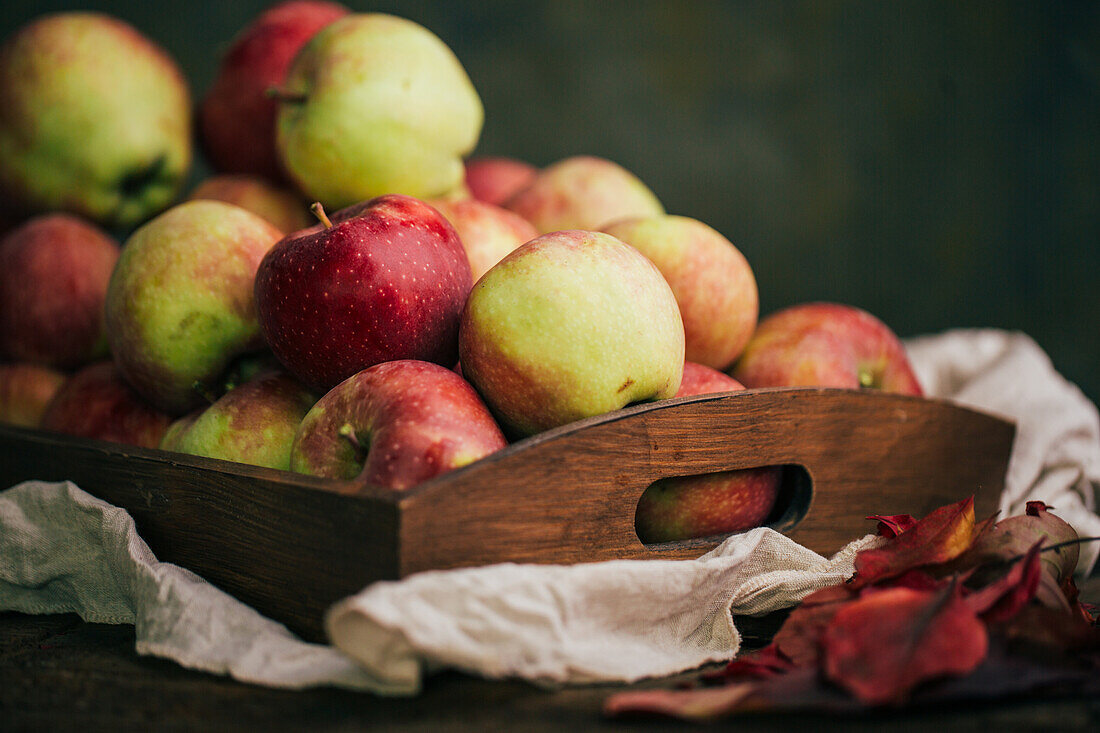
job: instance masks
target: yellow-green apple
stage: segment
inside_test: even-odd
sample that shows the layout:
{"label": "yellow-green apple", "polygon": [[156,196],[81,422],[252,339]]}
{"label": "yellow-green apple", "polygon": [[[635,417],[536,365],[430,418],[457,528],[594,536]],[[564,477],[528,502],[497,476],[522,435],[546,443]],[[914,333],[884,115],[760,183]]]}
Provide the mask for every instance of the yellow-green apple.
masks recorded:
{"label": "yellow-green apple", "polygon": [[904,394],[921,395],[922,391],[900,339],[882,321],[864,310],[844,304],[816,302],[794,305],[771,314],[760,321],[753,337],[730,373],[747,387],[817,386],[858,389],[871,388]]}
{"label": "yellow-green apple", "polygon": [[632,173],[613,161],[593,156],[574,156],[557,162],[540,170],[530,183],[507,200],[504,205],[532,223],[540,233],[571,229],[598,230],[618,219],[661,215],[665,213],[662,204],[650,189]]}
{"label": "yellow-green apple", "polygon": [[664,215],[620,220],[603,229],[634,247],[651,260],[669,283],[679,304],[686,336],[686,359],[721,370],[729,368],[744,349],[756,326],[759,310],[758,290],[753,271],[743,254],[723,235],[700,221],[685,216]]}
{"label": "yellow-green apple", "polygon": [[[762,525],[771,516],[779,491],[782,467],[770,466],[691,476],[663,478],[648,487],[639,501],[636,513],[636,532],[644,543],[664,542],[738,532]],[[743,385],[725,373],[704,365],[689,361],[685,363],[683,378],[677,397],[744,390]]]}
{"label": "yellow-green apple", "polygon": [[633,403],[672,397],[680,386],[684,359],[684,329],[673,292],[654,265],[636,250],[606,233],[572,230],[541,235],[506,256],[474,285],[463,312],[460,333],[460,358],[463,375],[477,388],[506,430],[517,435],[528,435]]}
{"label": "yellow-green apple", "polygon": [[17,208],[30,212],[67,210],[111,226],[130,227],[171,204],[188,173],[192,159],[190,94],[185,80],[174,60],[130,25],[108,15],[85,12],[63,12],[41,16],[16,31],[0,49],[0,188]]}
{"label": "yellow-green apple", "polygon": [[264,219],[230,203],[199,200],[181,203],[142,226],[130,236],[110,279],[105,304],[106,331],[110,348],[122,374],[141,395],[162,410],[178,416],[203,403],[202,391],[211,391],[230,362],[241,354],[261,349],[264,344],[257,317],[253,294],[254,276],[261,260],[282,234]]}
{"label": "yellow-green apple", "polygon": [[380,362],[401,359],[419,359],[452,366],[456,363],[459,316],[471,285],[470,267],[462,245],[452,226],[438,211],[417,198],[388,194],[340,211],[314,227],[289,235],[274,247],[259,266],[255,282],[255,295],[259,317],[268,346],[286,368],[311,388],[322,394],[353,374]]}
{"label": "yellow-green apple", "polygon": [[7,234],[0,242],[0,357],[17,361],[27,361],[67,369],[81,366],[107,354],[103,320],[104,301],[109,279],[119,257],[119,246],[116,241],[91,223],[69,214],[54,213],[32,218]]}
{"label": "yellow-green apple", "polygon": [[212,404],[173,422],[160,445],[161,449],[284,470],[289,469],[291,445],[300,422],[316,401],[315,396],[290,375],[280,371],[271,371],[259,375],[229,391]]}
{"label": "yellow-green apple", "polygon": [[312,221],[305,203],[296,192],[278,186],[256,176],[224,174],[210,177],[199,183],[187,197],[191,200],[203,199],[221,201],[239,206],[260,216],[284,233],[290,233],[310,226]]}
{"label": "yellow-green apple", "polygon": [[67,377],[64,373],[50,367],[29,363],[18,362],[0,365],[0,422],[25,427],[38,427],[46,407]]}
{"label": "yellow-green apple", "polygon": [[465,183],[471,197],[495,205],[502,205],[513,195],[531,183],[538,171],[534,165],[514,158],[499,156],[484,156],[469,159],[465,163]]}
{"label": "yellow-green apple", "polygon": [[317,31],[350,12],[343,4],[321,0],[287,0],[264,10],[236,36],[222,58],[215,79],[200,103],[198,111],[198,129],[204,153],[216,171],[250,174],[276,181],[282,177],[275,150],[275,122],[278,104],[269,91],[282,85],[294,56]]}
{"label": "yellow-green apple", "polygon": [[506,446],[505,438],[475,390],[454,371],[433,363],[416,360],[398,360],[378,364],[353,375],[327,392],[307,414],[296,432],[291,454],[291,469],[300,473],[345,479],[357,479],[365,484],[403,490],[450,470],[462,467]]}
{"label": "yellow-green apple", "polygon": [[447,218],[455,229],[466,252],[470,264],[472,280],[476,282],[484,273],[514,249],[536,237],[538,233],[531,224],[514,213],[503,208],[474,199],[432,199],[429,203]]}
{"label": "yellow-green apple", "polygon": [[319,31],[296,56],[280,94],[276,142],[279,158],[288,175],[311,200],[318,200],[333,209],[384,194],[397,193],[424,198],[439,197],[464,183],[463,157],[476,147],[483,120],[483,106],[466,72],[451,50],[433,33],[412,21],[378,13],[357,13],[343,17]]}
{"label": "yellow-green apple", "polygon": [[111,360],[93,362],[72,374],[61,386],[45,409],[40,425],[42,429],[71,435],[151,448],[158,446],[170,423],[171,417],[147,402],[131,388]]}

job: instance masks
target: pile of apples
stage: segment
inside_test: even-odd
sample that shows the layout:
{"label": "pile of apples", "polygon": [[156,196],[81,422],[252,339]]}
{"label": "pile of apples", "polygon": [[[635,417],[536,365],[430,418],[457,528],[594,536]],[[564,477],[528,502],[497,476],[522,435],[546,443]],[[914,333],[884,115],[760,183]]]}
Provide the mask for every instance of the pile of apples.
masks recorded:
{"label": "pile of apples", "polygon": [[[0,184],[12,226],[0,245],[0,421],[58,432],[402,489],[487,456],[512,441],[637,402],[760,387],[812,385],[921,394],[900,342],[885,325],[859,308],[825,303],[798,304],[758,321],[758,288],[748,261],[722,234],[698,220],[667,213],[654,193],[633,174],[607,159],[581,154],[540,168],[514,158],[473,157],[484,117],[481,101],[457,58],[439,38],[412,21],[314,0],[292,0],[267,9],[233,39],[214,84],[196,105],[174,60],[134,28],[106,15],[75,12],[41,16],[0,46]],[[778,467],[658,481],[637,508],[639,537],[654,542],[735,531],[766,522],[779,491]],[[197,143],[217,174],[180,199]],[[108,232],[126,231],[122,246]]]}

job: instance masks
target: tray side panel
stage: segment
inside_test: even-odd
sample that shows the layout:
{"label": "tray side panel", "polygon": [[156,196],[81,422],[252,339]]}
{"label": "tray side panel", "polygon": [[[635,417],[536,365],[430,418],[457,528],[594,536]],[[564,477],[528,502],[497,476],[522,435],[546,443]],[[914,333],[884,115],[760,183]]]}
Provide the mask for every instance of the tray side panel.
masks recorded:
{"label": "tray side panel", "polygon": [[628,413],[624,417],[536,438],[415,490],[402,503],[400,572],[405,574],[424,569],[508,561],[564,563],[617,558],[692,558],[716,546],[723,537],[647,546],[640,542],[634,528],[634,512],[643,490],[657,478],[780,464],[802,465],[814,484],[807,515],[786,534],[826,556],[875,528],[864,516],[875,513],[924,515],[936,507],[974,494],[979,517],[996,511],[1014,435],[1012,423],[941,401],[858,391],[806,389],[752,391],[678,401]]}
{"label": "tray side panel", "polygon": [[0,487],[6,488],[29,478],[50,481],[69,480],[95,496],[130,511],[139,532],[159,559],[185,567],[308,639],[321,639],[323,611],[333,602],[360,589],[373,580],[396,577],[397,512],[393,502],[321,489],[291,474],[218,461],[0,426]]}

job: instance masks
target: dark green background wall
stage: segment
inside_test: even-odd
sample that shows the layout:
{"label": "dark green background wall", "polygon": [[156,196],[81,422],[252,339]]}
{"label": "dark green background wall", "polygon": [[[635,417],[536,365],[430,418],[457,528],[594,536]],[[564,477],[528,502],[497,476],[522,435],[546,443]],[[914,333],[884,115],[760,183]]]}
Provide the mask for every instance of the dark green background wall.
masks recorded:
{"label": "dark green background wall", "polygon": [[[399,2],[348,2],[352,8],[397,13],[429,27],[456,51],[481,94],[488,114],[479,152],[513,155],[541,165],[580,152],[616,159],[644,179],[672,212],[693,216],[715,227],[741,248],[755,268],[764,312],[799,301],[827,299],[863,306],[907,336],[969,325],[1025,330],[1047,350],[1058,369],[1095,400],[1100,397],[1100,287],[1100,2],[739,2],[695,1],[582,2],[571,0],[453,2],[406,0]],[[2,35],[43,11],[76,7],[104,10],[128,19],[177,57],[198,96],[208,87],[225,44],[266,2],[33,2],[5,0],[0,15]]]}

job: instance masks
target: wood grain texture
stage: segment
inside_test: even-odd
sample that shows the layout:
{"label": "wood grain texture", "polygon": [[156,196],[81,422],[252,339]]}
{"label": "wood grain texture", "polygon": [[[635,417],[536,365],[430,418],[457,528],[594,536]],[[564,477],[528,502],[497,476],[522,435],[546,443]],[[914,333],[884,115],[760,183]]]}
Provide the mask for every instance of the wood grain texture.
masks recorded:
{"label": "wood grain texture", "polygon": [[322,613],[331,603],[375,580],[399,577],[422,570],[506,562],[567,563],[618,558],[691,558],[716,546],[721,537],[645,546],[634,532],[634,514],[641,492],[656,479],[767,465],[801,466],[788,472],[787,503],[773,526],[824,555],[874,528],[864,517],[870,513],[923,515],[937,506],[974,494],[979,517],[994,513],[1002,486],[1015,429],[1009,422],[943,401],[871,392],[807,388],[760,390],[685,398],[636,406],[533,436],[474,464],[402,492],[173,453],[141,449],[0,425],[0,488],[28,479],[71,480],[83,489],[131,512],[142,536],[161,560],[183,565],[308,638],[320,638]]}

